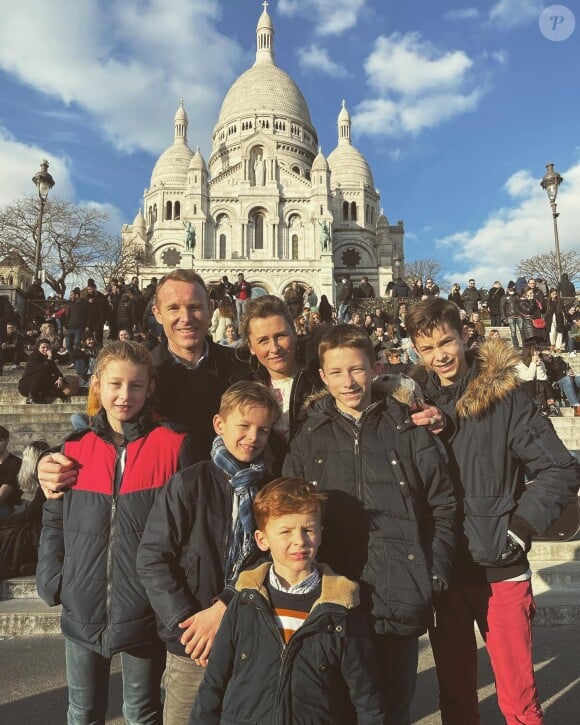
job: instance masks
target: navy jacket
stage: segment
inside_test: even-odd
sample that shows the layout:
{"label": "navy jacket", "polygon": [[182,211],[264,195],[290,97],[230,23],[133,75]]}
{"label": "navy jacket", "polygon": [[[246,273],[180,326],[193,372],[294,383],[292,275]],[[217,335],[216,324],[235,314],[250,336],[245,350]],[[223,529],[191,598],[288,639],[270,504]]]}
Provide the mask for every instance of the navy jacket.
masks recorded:
{"label": "navy jacket", "polygon": [[443,458],[432,435],[423,427],[415,427],[409,417],[407,408],[390,396],[377,401],[364,412],[359,426],[355,426],[339,413],[331,396],[327,394],[311,406],[305,423],[294,439],[283,469],[284,475],[301,476],[329,494],[325,512],[323,540],[319,558],[339,573],[360,582],[363,605],[372,613],[375,631],[379,634],[419,635],[425,631],[432,618],[432,576],[437,576],[444,586],[449,582],[454,546],[456,505],[452,484]]}
{"label": "navy jacket", "polygon": [[189,720],[189,725],[245,724],[274,725],[383,725],[384,715],[372,642],[359,603],[357,585],[322,566],[322,591],[304,623],[285,646],[273,617],[265,581],[270,566],[267,562],[254,570],[241,573],[236,588],[240,591],[229,605],[215,640],[208,666]]}

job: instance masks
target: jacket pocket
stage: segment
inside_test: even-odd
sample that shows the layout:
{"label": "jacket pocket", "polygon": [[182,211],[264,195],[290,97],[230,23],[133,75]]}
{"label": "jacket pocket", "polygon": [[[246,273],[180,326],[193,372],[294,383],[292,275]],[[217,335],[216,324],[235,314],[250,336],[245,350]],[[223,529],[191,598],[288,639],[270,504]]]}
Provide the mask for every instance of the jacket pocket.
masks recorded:
{"label": "jacket pocket", "polygon": [[464,531],[467,541],[469,551],[475,563],[486,566],[496,566],[501,565],[501,556],[506,547],[508,527],[511,514],[516,509],[516,502],[512,495],[482,497],[474,496],[465,497],[463,503],[465,517],[464,522]]}
{"label": "jacket pocket", "polygon": [[326,450],[317,450],[315,453],[309,463],[305,473],[307,480],[311,482],[313,486],[318,486],[322,481],[326,465],[327,456],[328,454]]}
{"label": "jacket pocket", "polygon": [[414,541],[394,540],[375,538],[369,543],[368,558],[362,578],[370,587],[372,594],[372,615],[377,621],[376,628],[379,633],[392,632],[405,636],[424,632],[430,623],[432,612],[431,607],[432,591],[431,578],[423,552]]}

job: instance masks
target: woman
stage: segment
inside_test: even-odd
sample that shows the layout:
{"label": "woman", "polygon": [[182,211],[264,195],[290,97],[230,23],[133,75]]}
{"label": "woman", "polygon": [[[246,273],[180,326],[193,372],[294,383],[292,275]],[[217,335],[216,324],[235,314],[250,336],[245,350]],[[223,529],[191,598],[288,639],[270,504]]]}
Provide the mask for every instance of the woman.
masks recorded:
{"label": "woman", "polygon": [[271,387],[280,405],[282,414],[271,433],[267,457],[272,474],[279,475],[289,443],[300,423],[299,414],[306,398],[324,387],[318,373],[318,362],[314,358],[308,365],[301,363],[293,322],[286,304],[276,296],[266,295],[249,301],[240,325],[242,343],[238,355],[240,360],[248,362],[250,370],[243,371],[242,375],[262,382]]}
{"label": "woman", "polygon": [[411,297],[415,299],[421,299],[425,293],[422,281],[419,277],[414,283],[411,289]]}
{"label": "woman", "polygon": [[546,331],[549,337],[551,349],[556,352],[564,352],[563,345],[563,340],[566,329],[566,320],[564,312],[564,307],[558,292],[555,288],[551,288],[549,294],[545,315]]}
{"label": "woman", "polygon": [[227,347],[237,347],[239,343],[239,337],[237,333],[236,329],[233,323],[226,325],[225,331],[224,338],[219,340],[217,344]]}
{"label": "woman", "polygon": [[503,323],[501,312],[501,300],[505,293],[500,281],[496,280],[493,284],[492,288],[489,290],[488,301],[488,306],[490,314],[492,327],[500,327]]}
{"label": "woman", "polygon": [[534,345],[525,345],[521,356],[522,360],[517,366],[516,371],[521,383],[521,387],[533,398],[539,401],[543,413],[550,416],[556,417],[560,415],[558,409],[555,404],[554,391],[548,379],[545,365],[541,358],[538,348]]}
{"label": "woman", "polygon": [[542,317],[541,306],[535,298],[533,288],[526,287],[519,300],[518,305],[518,309],[522,319],[522,324],[521,333],[524,346],[529,344],[534,345],[545,343],[546,339],[545,329],[546,323]]}
{"label": "woman", "polygon": [[369,336],[371,338],[375,330],[375,326],[372,315],[367,313],[364,318],[363,327]]}
{"label": "woman", "polygon": [[321,295],[321,298],[318,310],[321,322],[323,323],[332,324],[333,320],[333,310],[332,306],[329,302],[326,295]]}
{"label": "woman", "polygon": [[66,385],[64,378],[53,360],[53,351],[49,340],[40,337],[36,345],[36,349],[29,355],[24,373],[18,384],[19,393],[27,398],[26,403],[50,403],[57,397],[64,402],[70,402],[70,390]]}
{"label": "woman", "polygon": [[460,309],[464,309],[464,305],[461,294],[461,289],[459,284],[455,283],[452,287],[451,293],[448,295],[448,299],[456,304]]}
{"label": "woman", "polygon": [[218,342],[226,337],[225,333],[227,325],[235,325],[236,319],[236,313],[234,305],[232,301],[229,297],[225,296],[220,302],[212,316],[210,331],[213,341]]}

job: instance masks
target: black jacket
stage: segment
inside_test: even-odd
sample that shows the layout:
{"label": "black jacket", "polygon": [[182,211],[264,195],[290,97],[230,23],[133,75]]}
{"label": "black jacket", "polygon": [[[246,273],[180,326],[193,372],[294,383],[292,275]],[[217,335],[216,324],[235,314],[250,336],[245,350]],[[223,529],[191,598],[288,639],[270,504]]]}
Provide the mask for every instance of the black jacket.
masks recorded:
{"label": "black jacket", "polygon": [[[441,387],[433,372],[428,375],[425,388],[428,395],[448,417],[447,424],[441,437],[446,445],[457,494],[463,513],[463,534],[455,572],[457,581],[465,581],[466,577],[493,582],[511,578],[527,571],[529,565],[524,551],[514,558],[505,558],[508,528],[524,541],[529,541],[531,535],[543,533],[558,517],[565,506],[576,498],[580,481],[580,466],[557,436],[549,419],[542,416],[533,400],[519,386],[516,365],[520,359],[509,343],[502,340],[486,341],[475,353],[468,353],[469,372],[453,385]],[[524,484],[524,468],[530,483]]]}
{"label": "black jacket", "polygon": [[500,303],[500,314],[504,320],[515,317],[521,317],[519,306],[520,299],[518,295],[514,293],[513,294],[508,291],[502,297]]}
{"label": "black jacket", "polygon": [[218,596],[226,601],[230,598],[225,591],[225,565],[229,549],[232,526],[233,490],[226,474],[211,461],[203,461],[187,468],[175,475],[164,488],[153,505],[139,548],[137,559],[137,570],[158,617],[159,636],[166,642],[168,651],[186,657],[183,645],[179,641],[183,632],[177,625],[195,613],[211,606]]}
{"label": "black jacket", "polygon": [[70,301],[67,308],[67,328],[72,329],[83,329],[87,327],[88,315],[88,304],[86,300],[87,299],[79,298],[75,301]]}
{"label": "black jacket", "polygon": [[211,447],[215,434],[212,421],[219,408],[222,394],[235,381],[234,370],[235,359],[233,350],[207,340],[209,355],[196,368],[190,368],[176,360],[167,348],[167,339],[163,340],[152,352],[158,376],[154,399],[156,407],[162,415],[187,427],[192,437],[192,441],[195,448],[194,461],[209,460]]}
{"label": "black jacket", "polygon": [[342,283],[338,291],[337,300],[340,303],[345,304],[351,301],[353,298],[354,287],[352,281],[348,280]]}
{"label": "black jacket", "polygon": [[489,291],[488,298],[488,305],[490,314],[495,315],[501,315],[501,307],[502,299],[505,295],[505,291],[503,287],[497,287],[493,286]]}
{"label": "black jacket", "polygon": [[411,290],[407,284],[401,279],[397,279],[394,284],[392,291],[392,297],[411,298]]}
{"label": "black jacket", "polygon": [[[49,605],[62,604],[61,627],[66,637],[109,658],[116,652],[130,650],[156,640],[155,617],[136,571],[137,548],[152,504],[159,490],[179,467],[190,464],[187,435],[155,423],[147,416],[123,426],[127,442],[123,453],[112,443],[106,419],[102,410],[93,421],[94,429],[74,434],[63,444],[62,452],[76,463],[78,470],[77,483],[60,499],[45,502],[37,572],[38,595]],[[120,481],[116,473],[122,465]]]}
{"label": "black jacket", "polygon": [[361,583],[361,595],[364,607],[373,614],[375,632],[380,634],[419,635],[425,631],[431,620],[432,576],[437,576],[444,585],[448,583],[453,555],[456,505],[452,485],[442,456],[432,435],[423,427],[413,426],[406,408],[389,395],[367,408],[356,428],[339,412],[329,394],[312,404],[305,423],[294,439],[283,469],[285,475],[302,476],[330,495],[326,509],[322,547],[318,556],[336,571]]}
{"label": "black jacket", "polygon": [[240,592],[229,605],[215,640],[208,666],[189,720],[189,725],[246,724],[263,725],[383,725],[384,715],[372,642],[360,608],[357,585],[322,566],[322,592],[303,624],[284,645],[273,616],[265,582],[271,564],[264,564],[256,569],[241,573],[236,587]]}

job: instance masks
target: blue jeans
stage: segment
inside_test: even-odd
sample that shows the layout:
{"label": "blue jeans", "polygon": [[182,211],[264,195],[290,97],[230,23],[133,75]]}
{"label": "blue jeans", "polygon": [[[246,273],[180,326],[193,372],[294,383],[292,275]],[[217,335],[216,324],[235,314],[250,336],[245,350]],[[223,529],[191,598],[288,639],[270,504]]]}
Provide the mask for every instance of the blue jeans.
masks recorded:
{"label": "blue jeans", "polygon": [[410,716],[409,712],[415,691],[418,665],[418,637],[403,637],[390,634],[380,635],[375,634],[373,638],[383,694],[385,701],[385,722],[389,725],[410,725]]}
{"label": "blue jeans", "polygon": [[350,318],[350,314],[349,303],[345,303],[341,302],[338,311],[337,320],[339,324],[348,322]]}
{"label": "blue jeans", "polygon": [[578,391],[580,391],[580,374],[573,377],[569,375],[565,375],[555,383],[565,395],[568,401],[570,406],[574,407],[580,405],[580,402],[578,398]]}
{"label": "blue jeans", "polygon": [[523,339],[521,345],[520,345],[517,338],[516,330],[519,330],[520,338],[522,338],[522,317],[508,317],[508,322],[510,330],[512,343],[514,347],[518,347],[523,346]]}
{"label": "blue jeans", "polygon": [[69,353],[72,357],[72,352],[75,347],[79,347],[82,339],[83,329],[81,328],[69,328],[67,335],[67,348]]}
{"label": "blue jeans", "polygon": [[[106,658],[83,646],[65,639],[66,664],[69,698],[67,717],[67,725],[104,725],[108,706],[109,680],[111,658]],[[160,684],[164,665],[165,651],[161,643],[155,643],[130,652],[121,653],[123,688],[123,715],[127,725],[162,725],[162,710],[160,692]]]}

